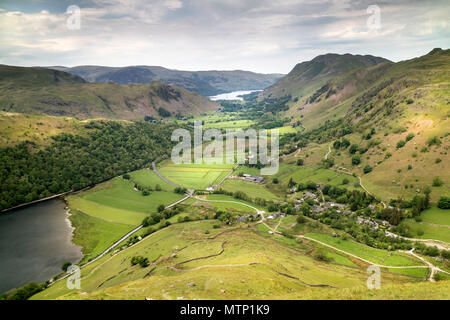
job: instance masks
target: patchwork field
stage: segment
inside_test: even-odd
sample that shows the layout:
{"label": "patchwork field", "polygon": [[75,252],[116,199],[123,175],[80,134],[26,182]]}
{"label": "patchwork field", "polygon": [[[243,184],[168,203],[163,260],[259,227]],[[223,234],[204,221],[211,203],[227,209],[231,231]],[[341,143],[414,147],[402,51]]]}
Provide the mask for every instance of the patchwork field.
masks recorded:
{"label": "patchwork field", "polygon": [[[167,205],[180,199],[184,196],[168,191],[153,191],[147,196],[143,196],[141,192],[133,189],[133,182],[119,178],[115,178],[89,190],[67,197],[67,201],[71,212],[70,220],[75,228],[74,237],[74,242],[82,246],[84,256],[83,261],[87,261],[101,253],[118,239],[142,223],[143,219],[150,213],[157,211],[157,207],[161,204]],[[166,190],[174,188],[163,181],[155,174],[147,170],[141,170],[130,174],[134,178],[139,179],[141,183],[147,186],[159,184]]]}
{"label": "patchwork field", "polygon": [[[314,247],[305,244],[294,247],[269,237],[263,236],[249,228],[226,228],[214,229],[215,220],[206,220],[172,225],[153,234],[128,249],[115,253],[111,253],[82,270],[81,289],[69,291],[62,280],[34,297],[33,299],[132,299],[143,300],[147,298],[162,299],[304,299],[303,293],[323,293],[335,287],[368,290],[365,286],[367,275],[364,268],[320,261],[313,258],[306,253]],[[414,280],[408,277],[383,272],[383,285],[407,283]],[[130,262],[131,258],[138,255],[149,258],[150,263],[148,267],[132,266]],[[327,288],[317,288],[312,286],[323,286]]]}
{"label": "patchwork field", "polygon": [[169,163],[165,163],[161,168],[158,168],[159,172],[170,181],[174,183],[190,189],[205,190],[208,186],[217,184],[230,173],[234,165],[220,164],[213,164],[209,165],[205,164],[180,164],[178,165]]}

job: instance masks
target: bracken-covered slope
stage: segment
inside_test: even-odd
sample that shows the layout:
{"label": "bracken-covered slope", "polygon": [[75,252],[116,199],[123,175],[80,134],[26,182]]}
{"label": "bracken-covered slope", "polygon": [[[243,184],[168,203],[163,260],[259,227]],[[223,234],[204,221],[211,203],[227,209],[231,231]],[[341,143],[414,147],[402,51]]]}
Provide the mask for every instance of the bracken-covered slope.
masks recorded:
{"label": "bracken-covered slope", "polygon": [[139,66],[117,67],[93,66],[79,66],[70,68],[69,67],[50,67],[50,68],[68,72],[81,77],[90,82],[114,82],[118,84],[147,84],[153,81],[159,81],[171,85],[175,85],[200,94],[205,96],[209,96],[227,92],[243,90],[257,90],[266,88],[283,76],[280,74],[263,74],[240,70],[228,71],[185,71],[168,69],[157,66]]}
{"label": "bracken-covered slope", "polygon": [[157,112],[161,107],[174,115],[179,112],[184,115],[200,113],[206,111],[215,110],[220,106],[208,99],[179,87],[169,85],[156,81],[149,84],[121,85],[113,83],[88,83],[80,77],[65,72],[41,68],[26,68],[1,65],[0,70],[0,110],[9,112],[30,113],[39,113],[58,116],[69,116],[83,119],[100,117],[115,119],[141,119],[147,116],[159,117]]}

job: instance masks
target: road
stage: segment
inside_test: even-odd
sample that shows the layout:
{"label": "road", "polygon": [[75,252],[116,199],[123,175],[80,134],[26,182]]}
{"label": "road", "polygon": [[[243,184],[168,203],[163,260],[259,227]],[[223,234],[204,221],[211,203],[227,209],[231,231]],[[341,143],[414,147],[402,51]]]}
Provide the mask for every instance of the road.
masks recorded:
{"label": "road", "polygon": [[170,181],[159,172],[156,167],[155,162],[152,162],[152,168],[155,173],[164,181],[169,184],[173,186],[182,188],[183,187]]}

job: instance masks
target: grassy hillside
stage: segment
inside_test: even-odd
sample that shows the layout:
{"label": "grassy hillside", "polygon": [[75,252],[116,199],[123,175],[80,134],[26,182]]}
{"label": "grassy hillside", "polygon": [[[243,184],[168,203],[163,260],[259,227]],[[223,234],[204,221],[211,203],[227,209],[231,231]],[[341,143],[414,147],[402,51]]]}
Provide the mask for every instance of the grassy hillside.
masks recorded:
{"label": "grassy hillside", "polygon": [[178,86],[190,91],[196,92],[205,96],[210,96],[222,93],[243,90],[252,90],[263,89],[271,85],[283,75],[279,74],[263,74],[246,71],[237,70],[233,71],[188,71],[172,70],[157,66],[140,66],[118,67],[90,66],[78,66],[73,68],[59,67],[52,67],[52,68],[71,73],[79,76],[91,82],[114,82],[118,84],[147,84],[156,81],[160,81],[166,84]]}
{"label": "grassy hillside", "polygon": [[189,114],[195,114],[210,110],[216,110],[219,106],[210,100],[181,88],[167,85],[160,82],[153,82],[149,84],[121,85],[113,83],[86,83],[82,78],[61,71],[39,68],[28,68],[5,66],[0,66],[0,110],[9,112],[32,113],[41,113],[50,115],[75,117],[83,119],[100,117],[115,119],[141,119],[146,116],[161,117],[158,109],[162,108],[173,115],[180,113],[184,115]]}
{"label": "grassy hillside", "polygon": [[[277,239],[266,235],[262,232],[245,226],[231,228],[225,227],[216,229],[212,226],[218,222],[212,220],[178,223],[152,234],[128,249],[110,254],[82,270],[82,290],[68,291],[63,280],[32,298],[35,299],[135,299],[142,300],[146,298],[161,299],[234,299],[301,299],[304,292],[325,294],[334,287],[364,290],[367,277],[364,266],[351,265],[350,261],[346,264],[316,260],[311,255],[316,249],[312,243],[297,243],[284,238]],[[383,271],[383,285],[400,284],[419,281],[417,279]],[[143,254],[151,263],[146,267],[130,264],[131,257]],[[343,260],[347,261],[346,257],[335,254]],[[320,286],[329,286],[321,290]]]}
{"label": "grassy hillside", "polygon": [[[435,49],[425,56],[397,63],[382,63],[363,69],[355,69],[329,79],[324,86],[292,104],[286,114],[293,119],[300,120],[314,141],[331,146],[337,139],[340,143],[345,139],[357,147],[351,151],[349,146],[333,147],[329,157],[334,160],[335,168],[362,176],[362,181],[369,191],[386,200],[399,197],[409,198],[422,191],[425,185],[431,186],[435,177],[439,177],[443,184],[433,187],[432,198],[434,202],[441,195],[449,194],[450,169],[448,153],[449,143],[449,122],[450,62],[450,50]],[[303,157],[308,152],[306,148],[296,156]],[[368,165],[372,170],[364,170]]]}

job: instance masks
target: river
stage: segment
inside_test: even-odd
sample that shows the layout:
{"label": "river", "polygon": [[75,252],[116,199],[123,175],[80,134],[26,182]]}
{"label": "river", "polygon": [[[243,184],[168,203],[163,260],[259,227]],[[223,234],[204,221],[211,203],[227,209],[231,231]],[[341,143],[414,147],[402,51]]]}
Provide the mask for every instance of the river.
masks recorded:
{"label": "river", "polygon": [[17,288],[31,281],[38,283],[45,282],[61,272],[61,267],[64,262],[76,263],[82,258],[81,247],[72,244],[72,230],[65,207],[65,203],[59,199],[54,199],[41,202],[5,213],[0,214],[0,293],[13,288]]}
{"label": "river", "polygon": [[213,96],[210,96],[209,99],[214,101],[221,100],[238,100],[242,101],[244,99],[238,96],[242,95],[249,94],[249,93],[263,91],[261,90],[251,90],[249,91],[237,91],[226,93],[221,94]]}

